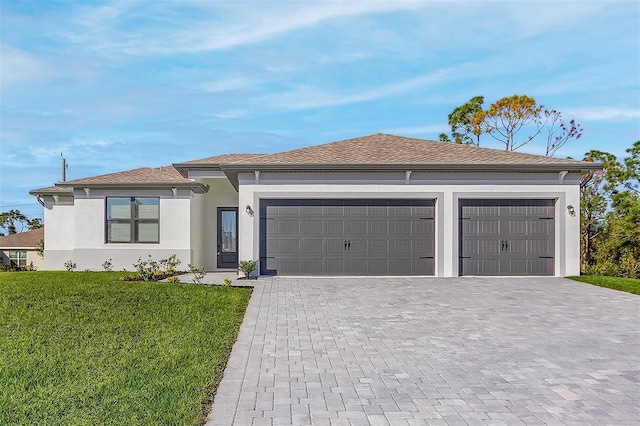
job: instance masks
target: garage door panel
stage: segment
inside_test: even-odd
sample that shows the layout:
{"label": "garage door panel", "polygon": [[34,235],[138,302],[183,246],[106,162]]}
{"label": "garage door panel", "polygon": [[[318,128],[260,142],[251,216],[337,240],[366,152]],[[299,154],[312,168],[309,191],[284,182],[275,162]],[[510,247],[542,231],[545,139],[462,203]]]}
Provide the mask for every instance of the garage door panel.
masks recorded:
{"label": "garage door panel", "polygon": [[479,262],[480,269],[479,275],[501,275],[501,264],[500,260],[494,259],[481,259]]}
{"label": "garage door panel", "polygon": [[332,275],[344,275],[347,271],[345,263],[345,259],[341,258],[326,258],[325,261],[325,273]]}
{"label": "garage door panel", "polygon": [[305,254],[310,255],[317,255],[321,256],[323,253],[323,247],[322,240],[316,239],[308,239],[304,240]]}
{"label": "garage door panel", "polygon": [[369,240],[369,253],[372,255],[389,255],[389,240]]}
{"label": "garage door panel", "polygon": [[308,235],[322,235],[324,232],[323,221],[321,220],[314,220],[310,219],[305,221],[305,234]]}
{"label": "garage door panel", "polygon": [[[460,275],[553,275],[554,255],[554,230],[555,200],[461,200],[459,209],[460,215]],[[478,222],[477,231],[474,223]]]}
{"label": "garage door panel", "polygon": [[296,219],[291,220],[278,220],[278,233],[282,235],[300,235],[300,220]]}
{"label": "garage door panel", "polygon": [[496,220],[480,220],[479,223],[479,230],[480,230],[479,234],[484,236],[489,235],[499,235],[501,231],[500,230],[500,221]]}
{"label": "garage door panel", "polygon": [[368,252],[368,240],[364,239],[356,239],[351,236],[348,243],[348,250],[351,255],[366,255]]}
{"label": "garage door panel", "polygon": [[344,252],[344,239],[327,239],[323,241],[325,241],[326,253],[328,255],[342,255]]}
{"label": "garage door panel", "polygon": [[331,235],[332,234],[336,235],[334,234],[344,235],[345,231],[344,226],[344,220],[327,220],[326,223],[326,233]]}
{"label": "garage door panel", "polygon": [[352,235],[366,235],[367,233],[367,222],[368,221],[360,219],[362,220],[349,220],[348,225],[349,223],[348,233]]}
{"label": "garage door panel", "polygon": [[388,235],[388,221],[386,220],[374,220],[370,222],[370,234],[375,235]]}
{"label": "garage door panel", "polygon": [[308,258],[304,260],[304,269],[305,273],[312,274],[321,274],[323,270],[323,260],[320,256],[319,258]]}
{"label": "garage door panel", "polygon": [[284,254],[297,254],[295,255],[301,254],[300,247],[300,240],[296,239],[295,240],[289,239],[282,241],[282,248],[281,253]]}
{"label": "garage door panel", "polygon": [[[262,200],[260,204],[260,247],[261,273],[296,274],[368,275],[373,274],[389,275],[434,274],[434,201],[427,200]],[[292,215],[296,207],[300,213],[297,218]],[[286,216],[280,213],[286,211]]]}

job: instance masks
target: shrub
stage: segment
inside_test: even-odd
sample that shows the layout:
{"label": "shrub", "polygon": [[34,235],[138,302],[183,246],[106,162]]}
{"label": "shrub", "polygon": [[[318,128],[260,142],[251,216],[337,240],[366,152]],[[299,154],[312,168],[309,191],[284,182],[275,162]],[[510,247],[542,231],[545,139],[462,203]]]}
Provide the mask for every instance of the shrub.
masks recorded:
{"label": "shrub", "polygon": [[191,281],[195,284],[202,284],[202,280],[205,276],[206,275],[206,271],[204,267],[198,268],[190,263],[188,266],[189,267],[189,271],[193,276],[193,281]]}
{"label": "shrub", "polygon": [[109,259],[102,263],[103,270],[109,272],[113,270],[113,268],[112,259]]}
{"label": "shrub", "polygon": [[179,277],[177,276],[170,276],[167,280],[168,283],[179,283],[180,281]]}
{"label": "shrub", "polygon": [[65,269],[69,272],[72,272],[76,267],[77,266],[76,263],[71,260],[69,260],[64,263],[64,264]]}
{"label": "shrub", "polygon": [[148,259],[144,261],[140,258],[133,265],[137,272],[138,280],[145,281],[157,281],[177,274],[177,267],[181,262],[174,253],[169,258],[158,261],[154,260],[151,255],[148,255]]}
{"label": "shrub", "polygon": [[228,278],[224,278],[222,282],[222,286],[228,287],[231,286],[231,282]]}
{"label": "shrub", "polygon": [[250,278],[252,273],[255,269],[257,264],[257,260],[246,260],[244,261],[240,261],[239,264],[239,268],[244,274],[246,278]]}

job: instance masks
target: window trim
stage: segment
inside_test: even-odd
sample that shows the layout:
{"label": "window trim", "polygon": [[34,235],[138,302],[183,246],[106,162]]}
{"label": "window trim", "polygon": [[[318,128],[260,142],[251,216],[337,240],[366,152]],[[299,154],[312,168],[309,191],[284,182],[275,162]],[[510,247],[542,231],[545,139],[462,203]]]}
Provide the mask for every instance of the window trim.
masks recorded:
{"label": "window trim", "polygon": [[[137,197],[117,196],[105,197],[105,244],[160,244],[160,197],[140,196]],[[157,219],[141,218],[137,218],[135,199],[156,199],[157,203],[158,215]],[[109,219],[109,205],[108,200],[111,199],[129,199],[130,203],[130,217],[127,219],[119,218]],[[109,228],[110,223],[129,223],[130,227],[130,241],[110,241]],[[138,223],[150,223],[157,224],[158,229],[157,240],[153,241],[139,241],[138,236]]]}

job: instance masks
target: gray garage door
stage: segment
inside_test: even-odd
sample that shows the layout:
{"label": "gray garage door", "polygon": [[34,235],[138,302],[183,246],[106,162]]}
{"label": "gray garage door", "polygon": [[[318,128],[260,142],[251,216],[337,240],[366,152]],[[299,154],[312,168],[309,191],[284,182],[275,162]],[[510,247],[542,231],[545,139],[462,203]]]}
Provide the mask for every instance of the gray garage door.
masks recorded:
{"label": "gray garage door", "polygon": [[434,201],[430,200],[262,200],[260,204],[260,262],[262,274],[295,275],[434,275]]}
{"label": "gray garage door", "polygon": [[554,200],[460,200],[460,275],[554,275]]}

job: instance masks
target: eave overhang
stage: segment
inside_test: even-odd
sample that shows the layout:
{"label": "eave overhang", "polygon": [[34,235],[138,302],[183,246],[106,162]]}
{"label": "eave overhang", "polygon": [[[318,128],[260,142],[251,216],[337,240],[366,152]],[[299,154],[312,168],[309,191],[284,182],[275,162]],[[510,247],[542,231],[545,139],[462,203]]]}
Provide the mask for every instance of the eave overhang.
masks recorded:
{"label": "eave overhang", "polygon": [[601,163],[581,162],[574,163],[520,164],[240,164],[236,163],[230,164],[220,164],[218,169],[223,171],[236,190],[238,190],[238,173],[264,172],[303,173],[313,172],[318,173],[345,172],[404,172],[408,171],[426,173],[432,172],[445,173],[485,173],[489,172],[500,173],[543,173],[567,171],[572,172],[582,172],[592,170],[599,170],[603,167]]}
{"label": "eave overhang", "polygon": [[[174,188],[190,190],[197,194],[203,194],[209,191],[209,185],[206,185],[199,182],[155,182],[133,183],[83,183],[79,182],[75,183],[68,183],[62,182],[55,185],[62,188],[81,188],[98,189],[115,190],[119,189],[132,190],[165,190]],[[46,195],[39,193],[33,193],[32,190],[31,195]],[[60,194],[63,192],[56,192],[55,195]]]}

